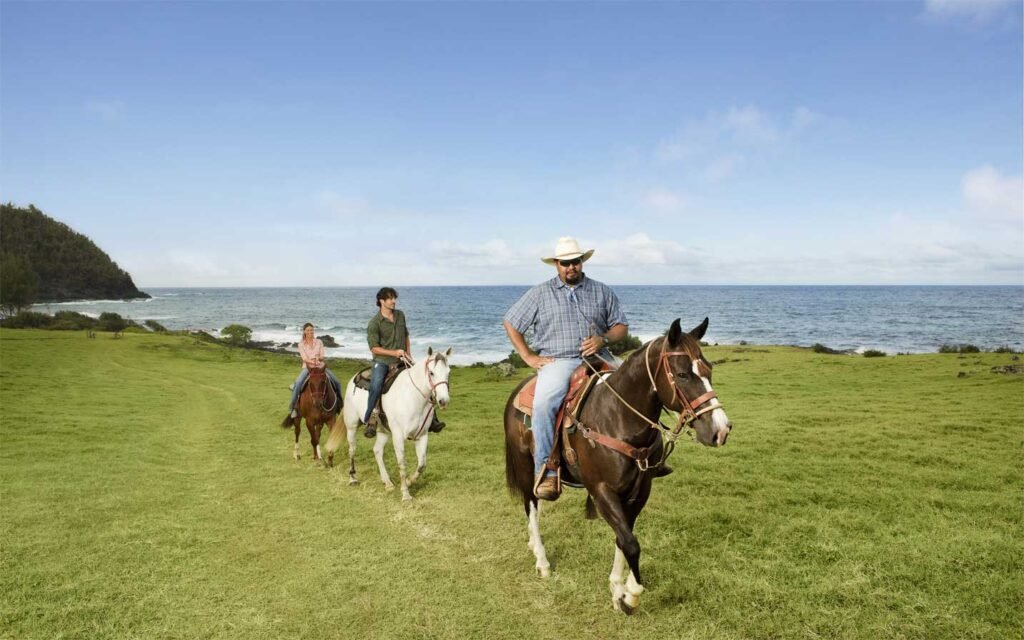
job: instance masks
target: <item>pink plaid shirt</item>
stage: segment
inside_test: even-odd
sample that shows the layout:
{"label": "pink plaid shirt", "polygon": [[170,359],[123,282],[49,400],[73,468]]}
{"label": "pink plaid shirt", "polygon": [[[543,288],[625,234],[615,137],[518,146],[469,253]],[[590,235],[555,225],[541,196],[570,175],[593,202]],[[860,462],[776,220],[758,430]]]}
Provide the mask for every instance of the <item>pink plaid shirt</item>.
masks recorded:
{"label": "pink plaid shirt", "polygon": [[311,365],[319,367],[323,365],[325,356],[324,346],[321,340],[317,338],[312,345],[308,345],[304,340],[300,339],[298,346],[299,353],[303,361],[303,368],[308,369]]}

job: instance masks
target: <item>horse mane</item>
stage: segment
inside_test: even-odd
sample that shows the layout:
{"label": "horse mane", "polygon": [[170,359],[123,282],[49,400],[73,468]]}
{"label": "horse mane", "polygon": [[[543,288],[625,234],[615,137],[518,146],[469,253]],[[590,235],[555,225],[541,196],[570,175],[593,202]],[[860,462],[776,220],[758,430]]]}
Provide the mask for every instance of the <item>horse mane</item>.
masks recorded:
{"label": "horse mane", "polygon": [[[671,350],[680,352],[688,356],[693,362],[697,362],[700,375],[706,377],[710,374],[710,363],[704,358],[699,341],[684,331],[680,337],[680,343],[670,348]],[[667,347],[667,336],[661,336],[645,343],[627,358],[626,364],[639,354],[641,363],[649,350],[655,351],[654,356],[658,357]],[[662,341],[660,347],[653,344],[658,341]],[[654,361],[651,366],[656,367],[658,362]]]}

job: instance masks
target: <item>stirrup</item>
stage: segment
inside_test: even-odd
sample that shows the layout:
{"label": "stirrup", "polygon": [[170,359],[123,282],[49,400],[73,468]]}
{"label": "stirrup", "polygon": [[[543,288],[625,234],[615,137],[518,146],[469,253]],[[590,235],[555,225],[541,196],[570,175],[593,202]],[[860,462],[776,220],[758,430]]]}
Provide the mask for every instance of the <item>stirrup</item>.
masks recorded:
{"label": "stirrup", "polygon": [[[547,467],[545,466],[537,476],[534,485],[533,492],[535,497],[539,499],[552,501],[557,500],[561,493],[561,488],[560,469],[556,470],[553,476],[547,476]],[[540,491],[542,485],[548,484],[546,481],[552,481],[554,486],[551,491]]]}

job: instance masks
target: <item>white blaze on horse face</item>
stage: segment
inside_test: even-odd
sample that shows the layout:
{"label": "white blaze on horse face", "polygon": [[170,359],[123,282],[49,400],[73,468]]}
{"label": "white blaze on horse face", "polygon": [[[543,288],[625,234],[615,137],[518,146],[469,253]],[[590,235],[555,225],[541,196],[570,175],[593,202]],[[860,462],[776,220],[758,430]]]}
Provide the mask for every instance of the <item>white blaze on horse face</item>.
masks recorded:
{"label": "white blaze on horse face", "polygon": [[437,401],[441,407],[446,407],[450,400],[448,380],[450,376],[450,369],[446,362],[436,359],[431,369],[431,385]]}
{"label": "white blaze on horse face", "polygon": [[[711,415],[713,422],[715,433],[726,432],[730,431],[729,421],[716,396],[709,401],[711,406],[716,408],[711,411]],[[699,361],[695,360],[692,366],[692,370],[695,375],[701,379],[707,393],[713,390],[709,379],[701,375]]]}

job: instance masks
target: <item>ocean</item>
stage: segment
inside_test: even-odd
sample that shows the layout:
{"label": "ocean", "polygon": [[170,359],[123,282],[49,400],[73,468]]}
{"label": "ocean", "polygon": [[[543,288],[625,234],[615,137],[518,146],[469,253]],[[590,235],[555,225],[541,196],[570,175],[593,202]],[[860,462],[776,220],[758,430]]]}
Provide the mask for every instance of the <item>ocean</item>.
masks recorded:
{"label": "ocean", "polygon": [[[935,353],[940,345],[970,343],[987,350],[1007,345],[1015,350],[1024,350],[1024,286],[613,286],[629,319],[631,333],[645,340],[661,335],[676,317],[686,330],[698,325],[706,315],[711,320],[705,341],[723,344],[770,344],[808,346],[818,342],[834,349],[877,349],[890,353]],[[170,329],[200,329],[216,334],[225,326],[236,323],[252,328],[254,341],[296,342],[303,322],[314,322],[318,335],[330,334],[340,346],[326,350],[330,357],[368,358],[364,327],[375,312],[374,297],[377,288],[333,288],[166,288],[146,289],[153,299],[132,301],[97,300],[36,305],[36,311],[72,310],[94,316],[109,310],[137,321],[153,319]],[[453,363],[495,362],[507,357],[512,349],[502,328],[503,313],[529,286],[400,287],[398,306],[406,312],[415,357],[420,357],[429,347],[454,350]]]}

